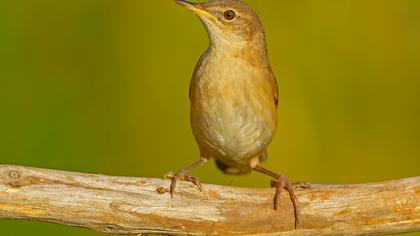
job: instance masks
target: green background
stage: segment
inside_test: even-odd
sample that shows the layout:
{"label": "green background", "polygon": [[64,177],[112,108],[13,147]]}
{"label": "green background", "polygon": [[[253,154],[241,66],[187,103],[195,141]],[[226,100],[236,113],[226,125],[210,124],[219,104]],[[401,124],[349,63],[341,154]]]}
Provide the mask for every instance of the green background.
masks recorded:
{"label": "green background", "polygon": [[[0,163],[13,164],[114,175],[161,177],[170,170],[178,170],[198,158],[198,151],[190,130],[188,93],[189,79],[196,61],[207,45],[207,38],[201,23],[190,13],[168,0],[150,1],[128,0],[0,0]],[[303,179],[316,183],[357,183],[420,176],[420,0],[264,0],[249,0],[250,4],[257,10],[265,26],[270,57],[280,85],[279,129],[269,151],[271,156],[265,166],[282,173],[292,179]],[[2,235],[103,235],[80,229],[44,223],[4,221],[0,222]],[[257,174],[241,177],[224,176],[212,163],[192,173],[209,183],[264,187],[268,185],[268,177]]]}

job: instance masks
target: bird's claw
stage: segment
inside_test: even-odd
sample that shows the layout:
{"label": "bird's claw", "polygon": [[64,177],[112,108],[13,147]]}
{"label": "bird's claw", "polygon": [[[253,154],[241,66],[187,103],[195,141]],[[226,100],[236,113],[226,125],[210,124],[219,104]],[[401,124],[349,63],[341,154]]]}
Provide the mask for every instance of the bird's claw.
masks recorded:
{"label": "bird's claw", "polygon": [[170,192],[171,198],[173,198],[176,186],[177,181],[185,181],[193,183],[198,189],[200,192],[204,189],[203,188],[200,181],[198,177],[191,176],[187,175],[177,175],[167,174],[164,178],[171,179]]}
{"label": "bird's claw", "polygon": [[299,181],[295,183],[294,183],[290,181],[285,177],[281,176],[275,181],[275,180],[271,181],[271,186],[276,188],[276,191],[273,200],[274,205],[274,209],[277,210],[280,201],[281,195],[282,190],[284,189],[288,192],[293,205],[295,218],[295,227],[296,229],[299,224],[300,220],[299,214],[300,215],[296,196],[294,192],[295,188],[309,188],[310,186],[309,182],[303,181]]}
{"label": "bird's claw", "polygon": [[[311,187],[311,183],[308,183],[310,182],[303,180],[299,180],[301,181],[292,182],[291,184],[293,188],[298,189],[310,189]],[[271,180],[271,187],[276,187],[278,185],[278,181],[276,180]]]}
{"label": "bird's claw", "polygon": [[311,183],[307,181],[303,180],[302,180],[295,182],[292,184],[294,188],[306,189],[310,189],[311,187]]}

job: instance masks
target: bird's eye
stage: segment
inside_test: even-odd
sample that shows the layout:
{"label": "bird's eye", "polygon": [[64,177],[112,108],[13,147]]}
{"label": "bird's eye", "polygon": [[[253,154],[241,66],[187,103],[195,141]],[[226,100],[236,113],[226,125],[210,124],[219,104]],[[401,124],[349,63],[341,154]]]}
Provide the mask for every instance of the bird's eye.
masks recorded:
{"label": "bird's eye", "polygon": [[233,20],[235,18],[236,14],[233,10],[226,10],[228,11],[224,12],[224,18],[227,20]]}

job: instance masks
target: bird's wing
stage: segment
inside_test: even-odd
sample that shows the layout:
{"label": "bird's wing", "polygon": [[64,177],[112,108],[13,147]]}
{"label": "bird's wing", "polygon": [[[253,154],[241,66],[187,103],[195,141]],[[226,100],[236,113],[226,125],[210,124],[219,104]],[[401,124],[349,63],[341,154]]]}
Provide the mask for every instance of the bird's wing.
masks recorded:
{"label": "bird's wing", "polygon": [[276,79],[274,75],[273,78],[273,86],[272,86],[274,90],[274,102],[276,106],[278,106],[279,94],[278,84]]}
{"label": "bird's wing", "polygon": [[194,90],[193,85],[194,87],[193,81],[190,82],[189,91],[189,96],[190,102],[192,99],[192,91]]}
{"label": "bird's wing", "polygon": [[279,101],[279,89],[278,85],[274,72],[271,67],[268,67],[268,70],[266,70],[265,78],[267,78],[269,85],[271,89],[271,91],[273,95],[273,100],[277,108]]}

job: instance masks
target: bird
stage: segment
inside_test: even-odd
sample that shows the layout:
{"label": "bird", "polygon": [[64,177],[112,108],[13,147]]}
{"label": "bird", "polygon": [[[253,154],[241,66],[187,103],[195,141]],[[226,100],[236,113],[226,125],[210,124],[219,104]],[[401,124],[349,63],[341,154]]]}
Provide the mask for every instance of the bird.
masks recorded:
{"label": "bird", "polygon": [[286,190],[289,194],[294,209],[295,229],[299,223],[299,209],[297,199],[294,191],[295,187],[307,187],[307,183],[293,183],[283,176],[265,168],[260,164],[268,158],[267,149],[275,134],[277,127],[277,108],[279,99],[278,84],[269,61],[264,30],[261,21],[256,13],[250,6],[239,0],[210,0],[198,3],[182,0],[174,0],[180,5],[193,12],[200,19],[206,30],[209,38],[209,46],[201,56],[195,67],[190,84],[189,94],[190,102],[190,120],[192,131],[199,148],[200,156],[198,160],[171,176],[170,194],[173,199],[177,181],[188,181],[193,183],[202,191],[202,187],[198,178],[187,175],[190,171],[203,165],[213,158],[218,168],[224,173],[234,175],[242,175],[254,171],[260,172],[273,178],[271,186],[276,188],[273,200],[274,209],[278,208],[282,190]]}

